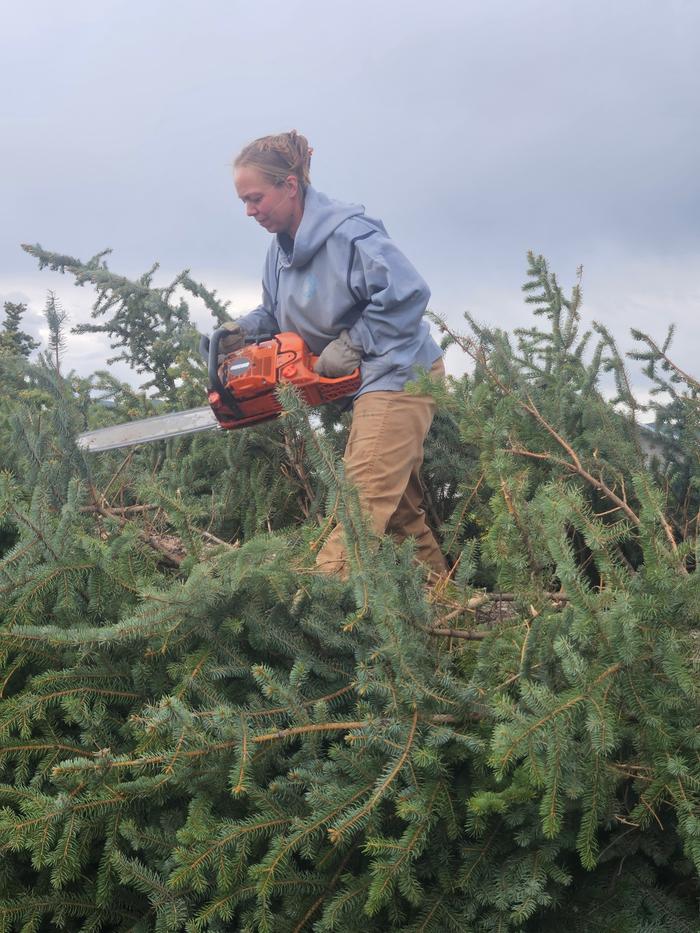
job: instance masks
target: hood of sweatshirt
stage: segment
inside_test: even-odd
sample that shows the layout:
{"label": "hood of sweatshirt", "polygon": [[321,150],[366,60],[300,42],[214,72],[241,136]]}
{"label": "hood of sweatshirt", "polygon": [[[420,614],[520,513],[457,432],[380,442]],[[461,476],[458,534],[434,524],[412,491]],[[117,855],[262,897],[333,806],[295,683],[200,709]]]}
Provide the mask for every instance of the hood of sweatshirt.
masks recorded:
{"label": "hood of sweatshirt", "polygon": [[308,185],[305,195],[304,212],[294,240],[286,234],[277,234],[277,240],[282,252],[281,258],[283,265],[293,268],[305,266],[341,223],[354,216],[363,215],[365,210],[362,205],[344,203],[330,198]]}

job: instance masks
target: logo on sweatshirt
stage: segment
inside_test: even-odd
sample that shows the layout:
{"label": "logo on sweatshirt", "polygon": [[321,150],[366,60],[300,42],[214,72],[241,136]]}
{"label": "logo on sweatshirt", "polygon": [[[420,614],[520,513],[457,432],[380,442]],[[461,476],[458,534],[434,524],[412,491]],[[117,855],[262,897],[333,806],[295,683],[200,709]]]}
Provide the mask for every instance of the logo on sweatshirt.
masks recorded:
{"label": "logo on sweatshirt", "polygon": [[316,276],[313,272],[309,272],[304,279],[301,288],[301,297],[304,302],[310,302],[316,293],[318,288],[318,281]]}

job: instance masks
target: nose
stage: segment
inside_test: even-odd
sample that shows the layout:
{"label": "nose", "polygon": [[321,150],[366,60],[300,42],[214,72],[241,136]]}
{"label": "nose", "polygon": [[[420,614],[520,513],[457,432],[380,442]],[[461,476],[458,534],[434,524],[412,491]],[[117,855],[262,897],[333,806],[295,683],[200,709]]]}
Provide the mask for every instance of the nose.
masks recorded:
{"label": "nose", "polygon": [[249,202],[246,206],[246,215],[250,217],[251,216],[255,216],[257,213],[257,208],[254,204]]}

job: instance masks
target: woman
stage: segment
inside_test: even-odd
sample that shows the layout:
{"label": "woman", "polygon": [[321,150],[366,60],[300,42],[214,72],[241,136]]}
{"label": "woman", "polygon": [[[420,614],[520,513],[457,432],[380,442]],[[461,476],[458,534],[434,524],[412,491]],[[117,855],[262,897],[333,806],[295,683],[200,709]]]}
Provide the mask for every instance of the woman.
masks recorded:
{"label": "woman", "polygon": [[[235,188],[249,215],[274,236],[265,260],[262,305],[227,325],[230,332],[220,343],[224,353],[239,349],[247,335],[293,331],[301,336],[314,354],[320,355],[315,369],[327,378],[347,375],[360,365],[362,382],[354,402],[353,420],[344,458],[346,475],[353,481],[377,534],[390,533],[399,541],[409,536],[415,537],[418,559],[438,574],[445,570],[444,558],[426,522],[422,506],[423,492],[419,477],[424,441],[434,414],[433,398],[406,394],[402,388],[421,369],[429,370],[433,378],[445,377],[442,355],[423,318],[430,291],[425,283],[389,237],[381,221],[366,216],[363,207],[329,199],[309,185],[310,150],[306,138],[294,131],[257,139],[244,148],[234,162]],[[316,558],[322,571],[349,576],[342,527],[336,526]]]}

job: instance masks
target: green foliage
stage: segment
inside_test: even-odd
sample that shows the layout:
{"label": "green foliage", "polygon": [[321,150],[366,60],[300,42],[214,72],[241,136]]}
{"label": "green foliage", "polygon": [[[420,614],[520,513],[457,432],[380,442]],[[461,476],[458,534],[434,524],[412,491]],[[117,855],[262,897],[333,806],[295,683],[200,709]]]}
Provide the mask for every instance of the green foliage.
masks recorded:
{"label": "green foliage", "polygon": [[[440,321],[447,342],[460,345],[471,362],[467,374],[434,391],[441,407],[425,451],[429,513],[453,562],[451,578],[428,588],[410,546],[373,536],[339,462],[349,419],[326,407],[318,424],[288,387],[280,393],[285,416],[258,429],[189,437],[88,458],[74,446],[78,430],[193,403],[204,382],[202,363],[187,355],[188,379],[175,376],[172,361],[188,344],[189,313],[147,275],[139,284],[116,279],[98,256],[87,265],[35,249],[39,259],[96,286],[102,326],[161,393],[150,397],[101,373],[86,381],[23,361],[23,393],[0,408],[0,874],[0,931],[281,931],[460,931],[695,931],[698,927],[700,812],[697,528],[690,511],[698,487],[697,460],[677,426],[695,424],[697,386],[682,383],[664,348],[643,337],[650,377],[670,379],[669,403],[657,402],[653,456],[619,351],[602,324],[582,333],[580,281],[568,297],[541,257],[531,256],[526,294],[536,324],[511,335],[473,323],[467,337]],[[317,574],[313,561],[333,513],[342,518],[353,566],[349,584]],[[181,279],[217,316],[225,312],[214,295]],[[612,374],[616,397],[609,402],[602,385]]]}
{"label": "green foliage", "polygon": [[148,376],[143,389],[154,389],[164,398],[174,400],[179,380],[188,380],[197,371],[199,334],[191,321],[188,306],[183,297],[175,295],[180,286],[202,300],[220,324],[226,317],[225,306],[218,301],[216,295],[194,282],[185,271],[166,287],[154,287],[153,278],[158,268],[158,263],[135,281],[109,271],[105,258],[111,250],[104,250],[85,262],[73,257],[49,252],[38,245],[22,247],[37,259],[40,267],[72,274],[78,286],[91,284],[98,294],[92,313],[93,319],[103,319],[102,323],[81,323],[74,328],[74,333],[103,333],[108,336],[112,348],[120,352],[106,363],[124,360],[138,373]]}
{"label": "green foliage", "polygon": [[22,303],[4,302],[4,309],[5,316],[0,334],[0,357],[21,357],[28,358],[33,350],[37,348],[40,344],[20,329],[21,320],[27,310],[27,305]]}
{"label": "green foliage", "polygon": [[60,375],[60,361],[65,351],[66,343],[65,325],[68,320],[68,314],[60,305],[53,292],[49,292],[44,313],[49,328],[48,345],[46,353],[46,362],[54,369],[56,373]]}

